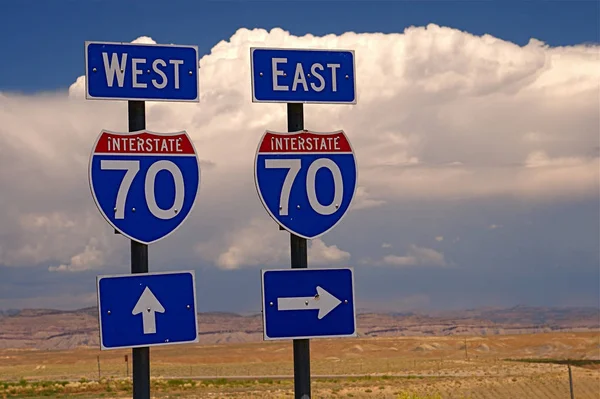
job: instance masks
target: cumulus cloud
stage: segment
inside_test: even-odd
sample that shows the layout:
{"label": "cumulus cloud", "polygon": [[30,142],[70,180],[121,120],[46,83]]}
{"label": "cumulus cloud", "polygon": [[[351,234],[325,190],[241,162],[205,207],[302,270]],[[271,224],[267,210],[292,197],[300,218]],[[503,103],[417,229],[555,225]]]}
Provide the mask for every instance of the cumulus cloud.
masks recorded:
{"label": "cumulus cloud", "polygon": [[406,255],[399,256],[395,255],[390,255],[383,257],[382,262],[383,264],[395,266],[434,266],[443,267],[447,265],[443,254],[430,248],[420,247],[413,244],[409,248]]}
{"label": "cumulus cloud", "polygon": [[[430,25],[410,28],[401,34],[370,33],[296,37],[281,29],[240,29],[228,40],[221,41],[200,60],[199,74],[201,93],[200,104],[147,102],[147,128],[154,131],[187,131],[193,139],[201,161],[203,177],[197,207],[182,228],[163,243],[155,244],[165,253],[187,256],[224,269],[288,263],[290,234],[280,231],[261,206],[253,182],[254,151],[264,129],[285,131],[285,107],[280,104],[252,104],[250,96],[249,47],[254,46],[320,48],[350,48],[356,51],[358,99],[357,105],[305,105],[306,128],[318,131],[344,130],[352,142],[359,164],[358,187],[350,213],[362,226],[361,234],[376,235],[381,227],[362,215],[388,207],[386,223],[400,229],[402,225],[402,212],[388,212],[408,200],[446,201],[452,199],[523,198],[533,202],[588,199],[598,195],[600,167],[598,149],[600,63],[597,46],[550,47],[534,39],[523,47],[488,35],[478,36],[448,28]],[[67,95],[53,94],[25,96],[8,93],[0,94],[0,187],[4,187],[0,199],[0,264],[11,266],[51,265],[51,271],[81,271],[124,262],[129,245],[125,238],[115,234],[93,205],[87,180],[88,155],[100,129],[127,131],[126,102],[84,100],[85,77],[75,77]],[[364,255],[348,252],[344,242],[330,240],[328,235],[311,243],[311,261],[324,264],[343,263]],[[385,262],[396,266],[446,264],[442,254],[431,249],[412,246],[405,255],[390,255]],[[154,43],[150,37],[139,37],[137,42]],[[345,222],[335,228],[341,232]]]}
{"label": "cumulus cloud", "polygon": [[72,256],[68,264],[62,264],[58,266],[50,266],[48,271],[83,271],[101,267],[105,264],[104,253],[97,245],[96,239],[92,238],[90,243],[86,246],[82,252]]}
{"label": "cumulus cloud", "polygon": [[[281,266],[290,262],[289,235],[286,231],[279,230],[278,225],[274,221],[256,218],[250,221],[250,223],[242,228],[233,231],[227,235],[226,247],[222,248],[219,244],[219,238],[206,242],[199,243],[196,248],[197,253],[208,260],[215,259],[217,266],[226,269],[237,269],[244,266]],[[317,238],[308,242],[308,260],[310,265],[320,266],[333,265],[346,261],[350,258],[350,253],[342,250],[335,245],[327,246],[322,239]]]}
{"label": "cumulus cloud", "polygon": [[377,207],[386,203],[385,200],[373,198],[373,196],[367,191],[365,187],[358,186],[356,190],[352,205],[352,209],[356,210]]}
{"label": "cumulus cloud", "polygon": [[445,260],[444,254],[433,249],[425,247],[421,247],[414,244],[410,244],[405,254],[401,255],[390,254],[378,259],[374,259],[370,257],[362,258],[359,262],[359,264],[363,265],[405,267],[423,267],[446,267],[451,264]]}
{"label": "cumulus cloud", "polygon": [[320,238],[312,240],[308,249],[308,259],[309,265],[325,266],[339,264],[337,263],[348,261],[350,258],[350,253],[340,249],[335,245],[327,246]]}
{"label": "cumulus cloud", "polygon": [[278,229],[278,225],[269,219],[254,218],[246,225],[226,233],[224,239],[218,236],[206,242],[197,243],[196,251],[202,258],[215,260],[216,265],[224,269],[236,269],[242,266],[264,266],[282,263],[289,252],[286,245],[289,239],[284,233]]}

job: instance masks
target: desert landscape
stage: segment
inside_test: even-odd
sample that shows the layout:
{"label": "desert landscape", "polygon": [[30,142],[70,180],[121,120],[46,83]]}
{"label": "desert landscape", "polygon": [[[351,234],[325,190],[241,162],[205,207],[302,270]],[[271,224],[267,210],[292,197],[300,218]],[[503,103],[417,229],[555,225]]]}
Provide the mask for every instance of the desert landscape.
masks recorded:
{"label": "desert landscape", "polygon": [[[358,337],[429,336],[521,334],[551,332],[575,332],[598,331],[600,324],[600,308],[553,308],[517,306],[509,308],[486,308],[457,311],[443,311],[424,313],[409,312],[401,313],[379,313],[364,311],[357,312]],[[50,309],[30,309],[6,311],[0,314],[0,348],[71,349],[82,347],[99,347],[99,336],[97,307],[91,307],[70,311],[65,311]],[[229,313],[210,312],[198,314],[199,339],[201,344],[258,342],[262,341],[262,314],[244,315]]]}
{"label": "desert landscape", "polygon": [[[597,309],[551,309],[518,307],[507,309],[490,309],[432,314],[387,314],[363,313],[359,315],[360,337],[344,339],[311,340],[311,373],[314,398],[399,398],[408,399],[569,398],[569,364],[572,374],[574,397],[578,399],[597,399],[600,393],[600,331],[598,327],[599,314]],[[50,310],[28,310],[11,312],[0,317],[0,398],[131,398],[131,355],[129,350],[99,351],[94,308],[69,312]],[[158,398],[293,398],[292,342],[262,342],[260,315],[244,316],[232,314],[200,314],[201,340],[199,344],[156,347],[151,349],[152,396]]]}

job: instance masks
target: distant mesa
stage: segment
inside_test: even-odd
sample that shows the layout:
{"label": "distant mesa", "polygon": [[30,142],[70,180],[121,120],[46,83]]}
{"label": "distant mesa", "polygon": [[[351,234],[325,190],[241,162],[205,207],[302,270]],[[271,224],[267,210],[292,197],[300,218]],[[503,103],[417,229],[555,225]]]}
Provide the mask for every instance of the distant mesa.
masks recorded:
{"label": "distant mesa", "polygon": [[[410,312],[377,313],[373,312],[357,314],[359,337],[423,337],[468,336],[467,350],[481,353],[494,351],[484,341],[488,336],[547,332],[600,331],[600,308],[547,308],[519,306],[506,309],[496,308],[474,309],[462,311],[439,311],[429,314]],[[81,309],[67,311],[52,309],[32,309],[0,311],[0,348],[28,349],[71,349],[81,347],[98,347],[98,316],[97,307],[89,307]],[[261,314],[242,315],[230,312],[205,312],[198,315],[200,344],[261,342],[263,330]],[[363,352],[378,350],[393,351],[397,349],[374,346],[367,343],[346,348],[344,356],[359,356]],[[450,349],[440,343],[423,340],[411,350],[426,353]],[[535,348],[538,353],[551,353],[555,351],[568,350],[568,344],[555,343]],[[507,344],[496,340],[494,344],[499,349]],[[463,344],[452,348],[465,349]]]}

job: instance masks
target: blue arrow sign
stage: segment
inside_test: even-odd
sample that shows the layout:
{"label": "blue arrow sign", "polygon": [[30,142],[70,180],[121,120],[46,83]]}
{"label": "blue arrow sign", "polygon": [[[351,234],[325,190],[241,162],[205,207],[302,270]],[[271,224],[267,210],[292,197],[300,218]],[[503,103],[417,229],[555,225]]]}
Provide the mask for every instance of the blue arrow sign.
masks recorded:
{"label": "blue arrow sign", "polygon": [[262,287],[264,336],[264,340],[323,338],[357,336],[355,308],[353,268],[329,268],[327,269],[280,269],[262,270]]}
{"label": "blue arrow sign", "polygon": [[258,193],[263,205],[272,218],[282,227],[295,235],[308,239],[313,239],[322,235],[334,228],[342,219],[348,210],[356,190],[357,174],[356,162],[352,147],[344,132],[319,133],[306,131],[283,133],[267,131],[259,143],[255,163],[255,182]]}
{"label": "blue arrow sign", "polygon": [[95,42],[85,41],[85,50],[86,99],[128,100],[171,101],[199,102],[198,79],[198,46]]}
{"label": "blue arrow sign", "polygon": [[317,50],[262,48],[251,48],[251,63],[252,97],[253,102],[319,103],[343,103],[356,104],[355,63],[354,51],[340,50]]}
{"label": "blue arrow sign", "polygon": [[179,271],[174,272],[131,274],[97,276],[97,290],[99,310],[100,339],[101,349],[129,348],[198,342],[198,333],[196,307],[195,276],[194,271]]}
{"label": "blue arrow sign", "polygon": [[174,133],[155,133],[148,130],[125,133],[102,130],[92,150],[89,167],[89,178],[92,195],[98,208],[103,216],[118,232],[135,241],[145,244],[150,244],[166,237],[175,231],[182,224],[193,209],[200,183],[200,169],[194,145],[185,131]]}

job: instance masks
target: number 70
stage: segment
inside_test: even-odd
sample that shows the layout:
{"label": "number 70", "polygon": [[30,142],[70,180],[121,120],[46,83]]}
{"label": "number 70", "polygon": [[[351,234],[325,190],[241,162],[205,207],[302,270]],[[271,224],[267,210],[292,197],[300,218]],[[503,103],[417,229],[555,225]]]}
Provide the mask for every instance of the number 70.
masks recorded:
{"label": "number 70", "polygon": [[[311,163],[307,171],[306,182],[306,191],[310,205],[316,212],[322,215],[330,215],[336,212],[341,204],[343,196],[343,181],[340,169],[335,162],[327,158],[318,158]],[[281,191],[279,207],[279,215],[284,216],[288,215],[290,192],[297,175],[301,168],[301,159],[265,159],[265,168],[270,169],[288,169]],[[332,173],[334,185],[334,197],[332,202],[328,205],[324,205],[319,202],[316,192],[316,174],[320,168],[326,168]]]}
{"label": "number 70", "polygon": [[[144,185],[144,190],[147,206],[151,213],[158,218],[165,220],[175,217],[182,207],[184,202],[185,190],[183,176],[181,171],[177,165],[170,161],[166,160],[159,160],[151,165],[147,170]],[[125,170],[126,172],[120,184],[116,199],[115,209],[115,219],[124,219],[126,200],[132,183],[140,168],[140,162],[132,160],[101,160],[100,168],[103,170]],[[156,175],[163,170],[167,170],[173,177],[175,185],[175,196],[173,204],[170,209],[165,210],[159,207],[156,201],[155,194],[155,183]]]}

